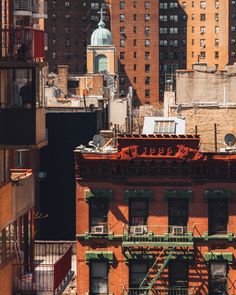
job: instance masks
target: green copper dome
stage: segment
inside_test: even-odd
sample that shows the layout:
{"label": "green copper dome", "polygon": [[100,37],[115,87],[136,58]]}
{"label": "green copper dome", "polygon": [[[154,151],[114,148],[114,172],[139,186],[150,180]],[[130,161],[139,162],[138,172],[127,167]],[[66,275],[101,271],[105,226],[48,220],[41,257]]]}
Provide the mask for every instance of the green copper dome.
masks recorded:
{"label": "green copper dome", "polygon": [[91,40],[91,45],[93,46],[97,46],[112,45],[112,36],[111,32],[107,29],[105,28],[105,24],[103,20],[102,19],[102,10],[101,13],[101,18],[99,23],[98,24],[98,28],[92,33]]}

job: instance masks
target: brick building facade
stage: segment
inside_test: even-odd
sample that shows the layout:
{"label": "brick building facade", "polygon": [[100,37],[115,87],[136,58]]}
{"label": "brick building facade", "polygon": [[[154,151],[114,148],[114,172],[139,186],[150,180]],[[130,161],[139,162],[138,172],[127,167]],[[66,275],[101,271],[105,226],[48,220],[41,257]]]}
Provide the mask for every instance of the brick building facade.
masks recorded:
{"label": "brick building facade", "polygon": [[182,136],[141,136],[119,135],[116,139],[118,148],[91,151],[85,148],[79,148],[75,151],[76,171],[76,194],[77,284],[78,294],[112,294],[116,295],[159,294],[183,295],[188,294],[235,294],[235,230],[234,226],[236,213],[235,193],[236,163],[234,154],[201,153],[199,149],[199,137],[190,135]]}

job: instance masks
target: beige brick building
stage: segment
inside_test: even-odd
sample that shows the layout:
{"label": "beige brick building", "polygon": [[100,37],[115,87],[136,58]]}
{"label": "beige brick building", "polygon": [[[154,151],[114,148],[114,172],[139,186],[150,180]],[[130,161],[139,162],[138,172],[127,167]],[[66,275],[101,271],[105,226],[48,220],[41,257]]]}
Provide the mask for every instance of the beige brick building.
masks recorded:
{"label": "beige brick building", "polygon": [[199,65],[190,71],[178,71],[176,75],[176,98],[173,92],[165,92],[165,116],[180,116],[185,118],[186,122],[186,134],[199,134],[201,138],[201,148],[205,151],[219,151],[226,147],[224,140],[224,136],[229,133],[236,135],[236,63],[235,65],[226,67],[224,71],[219,71],[211,70],[204,65]]}

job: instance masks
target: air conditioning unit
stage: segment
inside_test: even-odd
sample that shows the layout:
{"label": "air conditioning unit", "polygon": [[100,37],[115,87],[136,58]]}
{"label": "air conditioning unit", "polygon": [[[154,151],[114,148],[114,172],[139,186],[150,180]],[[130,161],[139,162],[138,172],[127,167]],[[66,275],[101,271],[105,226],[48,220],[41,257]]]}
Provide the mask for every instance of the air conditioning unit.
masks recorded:
{"label": "air conditioning unit", "polygon": [[91,229],[91,233],[94,234],[103,234],[107,233],[107,226],[103,225],[98,225],[100,226],[92,226]]}
{"label": "air conditioning unit", "polygon": [[183,235],[184,233],[184,227],[182,226],[173,226],[171,232],[173,235],[178,235],[176,236],[180,235]]}
{"label": "air conditioning unit", "polygon": [[147,232],[147,226],[141,225],[139,226],[134,226],[133,229],[133,234],[140,235],[146,234]]}

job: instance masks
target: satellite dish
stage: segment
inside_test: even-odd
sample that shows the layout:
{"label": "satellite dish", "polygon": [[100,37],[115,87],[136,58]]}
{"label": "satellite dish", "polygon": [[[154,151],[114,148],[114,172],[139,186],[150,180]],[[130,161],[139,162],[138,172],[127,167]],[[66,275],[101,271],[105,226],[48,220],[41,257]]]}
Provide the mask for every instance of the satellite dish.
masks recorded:
{"label": "satellite dish", "polygon": [[99,135],[95,135],[93,138],[93,143],[96,147],[100,147],[99,148],[104,146],[105,144],[105,140],[103,136],[98,134]]}
{"label": "satellite dish", "polygon": [[233,146],[236,142],[236,138],[233,134],[229,133],[225,135],[224,140],[226,144],[226,145],[231,146]]}

